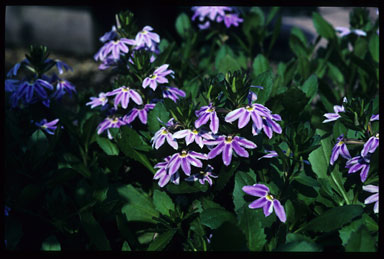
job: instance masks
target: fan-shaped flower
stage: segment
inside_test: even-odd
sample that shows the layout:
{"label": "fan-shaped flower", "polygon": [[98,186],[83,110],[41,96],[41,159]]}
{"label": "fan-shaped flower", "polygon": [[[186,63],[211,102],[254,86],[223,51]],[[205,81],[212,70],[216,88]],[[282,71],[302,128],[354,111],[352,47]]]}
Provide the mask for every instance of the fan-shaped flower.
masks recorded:
{"label": "fan-shaped flower", "polygon": [[379,205],[378,201],[379,199],[379,190],[378,186],[371,185],[367,185],[362,187],[364,191],[367,191],[374,194],[365,199],[364,204],[366,204],[375,203],[373,209],[374,213],[378,213]]}
{"label": "fan-shaped flower", "polygon": [[129,114],[124,116],[123,119],[125,121],[128,123],[130,123],[138,116],[140,120],[143,124],[147,124],[147,113],[154,108],[156,104],[147,104],[143,106],[145,107],[139,108],[133,108]]}
{"label": "fan-shaped flower", "polygon": [[114,100],[114,105],[116,109],[119,103],[121,103],[122,108],[126,109],[128,107],[129,101],[131,98],[136,104],[141,105],[143,102],[141,97],[135,90],[128,88],[130,87],[122,86],[121,87],[107,93],[107,96],[111,96],[116,95],[115,99]]}
{"label": "fan-shaped flower", "polygon": [[195,122],[195,127],[198,128],[202,125],[207,123],[209,119],[211,121],[209,126],[212,132],[215,134],[218,132],[219,125],[219,121],[215,108],[211,102],[208,106],[204,106],[202,107],[197,111],[195,111],[195,113],[198,118]]}
{"label": "fan-shaped flower", "polygon": [[156,69],[154,72],[143,80],[142,87],[145,88],[149,85],[151,89],[155,91],[157,87],[157,83],[158,84],[168,83],[168,78],[167,80],[166,76],[175,72],[172,70],[167,70],[167,69],[169,65],[168,64],[164,64]]}
{"label": "fan-shaped flower", "polygon": [[344,136],[343,134],[337,138],[337,142],[335,146],[333,147],[332,152],[330,159],[330,163],[332,166],[337,159],[338,159],[339,155],[346,159],[351,159],[351,156],[344,141]]}
{"label": "fan-shaped flower", "polygon": [[199,153],[194,151],[186,151],[184,150],[180,153],[175,153],[171,158],[169,162],[169,174],[172,175],[181,167],[185,174],[189,176],[191,172],[191,164],[195,167],[202,167],[202,163],[199,159],[207,160],[208,159],[206,154]]}

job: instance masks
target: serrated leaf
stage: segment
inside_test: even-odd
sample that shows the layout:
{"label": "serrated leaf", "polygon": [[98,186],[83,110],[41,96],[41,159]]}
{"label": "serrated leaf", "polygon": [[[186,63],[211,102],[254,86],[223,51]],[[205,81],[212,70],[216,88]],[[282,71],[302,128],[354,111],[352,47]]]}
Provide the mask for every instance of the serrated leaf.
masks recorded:
{"label": "serrated leaf", "polygon": [[171,229],[157,236],[155,240],[151,242],[147,250],[148,251],[162,251],[168,244],[172,239],[176,232],[176,229]]}
{"label": "serrated leaf", "polygon": [[207,226],[212,229],[216,229],[221,226],[224,222],[228,221],[233,223],[236,222],[234,215],[230,212],[224,209],[218,208],[208,208],[210,209],[202,210],[204,211],[200,214],[201,224]]}
{"label": "serrated leaf", "polygon": [[249,209],[247,206],[243,206],[240,210],[238,214],[238,218],[239,226],[245,236],[247,241],[247,245],[250,251],[262,251],[265,244],[267,242],[265,233],[260,220],[259,219],[256,210]]}
{"label": "serrated leaf", "polygon": [[117,188],[117,192],[125,199],[127,203],[122,207],[121,211],[126,217],[128,221],[141,221],[153,223],[157,222],[151,217],[159,217],[159,212],[155,208],[149,197],[142,192],[136,189],[131,185],[126,185]]}
{"label": "serrated leaf", "polygon": [[109,139],[102,137],[98,136],[96,139],[96,141],[100,148],[108,155],[115,156],[119,154],[119,150],[116,144],[112,143]]}
{"label": "serrated leaf", "polygon": [[325,212],[309,222],[303,229],[312,231],[321,232],[329,232],[337,229],[348,223],[355,218],[359,216],[363,213],[363,208],[359,205],[346,205],[344,206],[336,207],[329,210]]}
{"label": "serrated leaf", "polygon": [[312,16],[313,20],[313,23],[316,30],[319,35],[327,39],[331,39],[335,38],[335,31],[331,24],[324,19],[321,15],[315,12],[314,12]]}
{"label": "serrated leaf", "polygon": [[161,214],[170,216],[169,210],[175,210],[175,206],[171,198],[167,195],[165,191],[155,190],[154,189],[153,198],[153,203],[155,206],[155,207]]}

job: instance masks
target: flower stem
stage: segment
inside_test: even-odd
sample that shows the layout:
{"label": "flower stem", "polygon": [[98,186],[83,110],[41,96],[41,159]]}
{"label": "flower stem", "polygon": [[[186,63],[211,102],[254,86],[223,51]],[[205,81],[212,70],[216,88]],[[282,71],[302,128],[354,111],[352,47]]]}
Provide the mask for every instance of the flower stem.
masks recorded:
{"label": "flower stem", "polygon": [[330,174],[333,181],[336,185],[343,197],[347,205],[351,204],[351,203],[348,198],[343,187],[341,186],[340,185],[336,179],[335,178],[332,172],[331,174]]}

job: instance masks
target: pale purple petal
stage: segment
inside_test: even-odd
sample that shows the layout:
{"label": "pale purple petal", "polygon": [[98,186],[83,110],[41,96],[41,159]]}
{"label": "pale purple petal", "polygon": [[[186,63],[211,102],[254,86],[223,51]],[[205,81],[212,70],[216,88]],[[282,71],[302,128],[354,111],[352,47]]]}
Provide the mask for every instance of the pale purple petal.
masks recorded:
{"label": "pale purple petal", "polygon": [[262,197],[258,199],[249,204],[248,207],[251,209],[261,208],[266,206],[268,202],[269,201],[265,198],[267,197]]}
{"label": "pale purple petal", "polygon": [[215,157],[221,153],[223,151],[225,144],[226,143],[222,142],[221,143],[211,150],[208,154],[208,159],[211,159]]}
{"label": "pale purple petal", "polygon": [[263,211],[266,217],[270,215],[273,211],[273,202],[269,200],[267,200],[267,202],[265,206],[263,207]]}
{"label": "pale purple petal", "polygon": [[168,144],[171,146],[176,150],[178,149],[178,145],[177,141],[172,138],[172,134],[168,134],[166,137]]}
{"label": "pale purple petal", "polygon": [[249,157],[249,153],[243,148],[235,141],[233,141],[232,144],[233,149],[235,150],[236,154],[242,157]]}
{"label": "pale purple petal", "polygon": [[210,118],[211,119],[210,128],[215,135],[218,131],[219,125],[219,120],[217,115],[216,112],[212,112]]}
{"label": "pale purple petal", "polygon": [[232,145],[230,144],[225,144],[222,156],[223,161],[226,166],[227,166],[231,163],[232,155]]}
{"label": "pale purple petal", "polygon": [[183,157],[185,158],[181,158],[181,166],[185,174],[189,176],[191,171],[191,167],[189,161],[188,163],[187,157]]}
{"label": "pale purple petal", "polygon": [[379,188],[378,186],[370,185],[365,185],[367,186],[363,186],[362,189],[365,191],[372,192],[370,193],[375,193],[379,192]]}
{"label": "pale purple petal", "polygon": [[274,199],[273,202],[274,209],[277,216],[280,220],[281,222],[285,222],[286,220],[286,216],[285,211],[283,207],[278,200]]}
{"label": "pale purple petal", "polygon": [[266,186],[264,185],[256,184],[258,185],[250,186],[243,186],[242,189],[244,192],[250,195],[258,197],[263,197],[267,195],[269,191],[269,188],[265,189]]}
{"label": "pale purple petal", "polygon": [[246,126],[250,120],[250,112],[246,111],[243,115],[243,116],[240,117],[238,121],[238,128],[240,129]]}
{"label": "pale purple petal", "polygon": [[236,120],[240,117],[242,116],[242,115],[245,111],[245,109],[243,108],[239,108],[237,109],[236,109],[228,113],[225,117],[225,121],[230,123],[231,122],[235,121]]}
{"label": "pale purple petal", "polygon": [[143,102],[141,97],[136,91],[131,89],[129,92],[130,96],[135,103],[139,105],[141,105]]}
{"label": "pale purple petal", "polygon": [[364,200],[364,204],[369,204],[375,202],[377,202],[379,198],[379,194],[377,193],[374,194],[370,196]]}

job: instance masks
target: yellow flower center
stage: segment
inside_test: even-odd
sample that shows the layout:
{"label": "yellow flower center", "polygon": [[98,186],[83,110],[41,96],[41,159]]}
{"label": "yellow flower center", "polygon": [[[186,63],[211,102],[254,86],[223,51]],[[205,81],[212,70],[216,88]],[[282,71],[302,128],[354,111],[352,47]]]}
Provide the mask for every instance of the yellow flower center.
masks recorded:
{"label": "yellow flower center", "polygon": [[128,92],[129,91],[129,87],[123,87],[122,90],[124,92]]}
{"label": "yellow flower center", "polygon": [[338,144],[338,146],[340,146],[344,144],[344,142],[343,141],[339,141]]}
{"label": "yellow flower center", "polygon": [[230,143],[233,141],[232,136],[229,136],[225,138],[225,143],[229,144]]}
{"label": "yellow flower center", "polygon": [[119,42],[119,40],[116,40],[112,42],[114,44],[118,44]]}
{"label": "yellow flower center", "polygon": [[167,135],[168,133],[169,132],[165,129],[160,133],[163,135]]}
{"label": "yellow flower center", "polygon": [[112,118],[110,118],[110,121],[115,124],[118,122],[118,118],[116,117]]}
{"label": "yellow flower center", "polygon": [[214,112],[215,110],[215,108],[213,107],[208,109],[207,108],[207,112]]}
{"label": "yellow flower center", "polygon": [[151,79],[156,79],[157,77],[157,75],[155,74],[153,74],[151,75],[150,76]]}
{"label": "yellow flower center", "polygon": [[182,158],[187,156],[188,155],[187,151],[183,150],[180,155],[181,158],[182,156]]}
{"label": "yellow flower center", "polygon": [[46,125],[42,125],[41,128],[46,129],[48,127]]}
{"label": "yellow flower center", "polygon": [[375,137],[378,139],[379,139],[379,133],[377,133]]}
{"label": "yellow flower center", "polygon": [[192,129],[192,133],[196,135],[198,134],[198,132],[195,128],[193,131]]}
{"label": "yellow flower center", "polygon": [[271,201],[275,200],[274,199],[273,195],[269,194],[265,196],[267,197],[266,198]]}
{"label": "yellow flower center", "polygon": [[254,108],[250,106],[246,106],[246,110],[251,111],[255,110],[254,109]]}
{"label": "yellow flower center", "polygon": [[147,34],[149,32],[145,30],[143,30],[139,33],[143,34]]}

